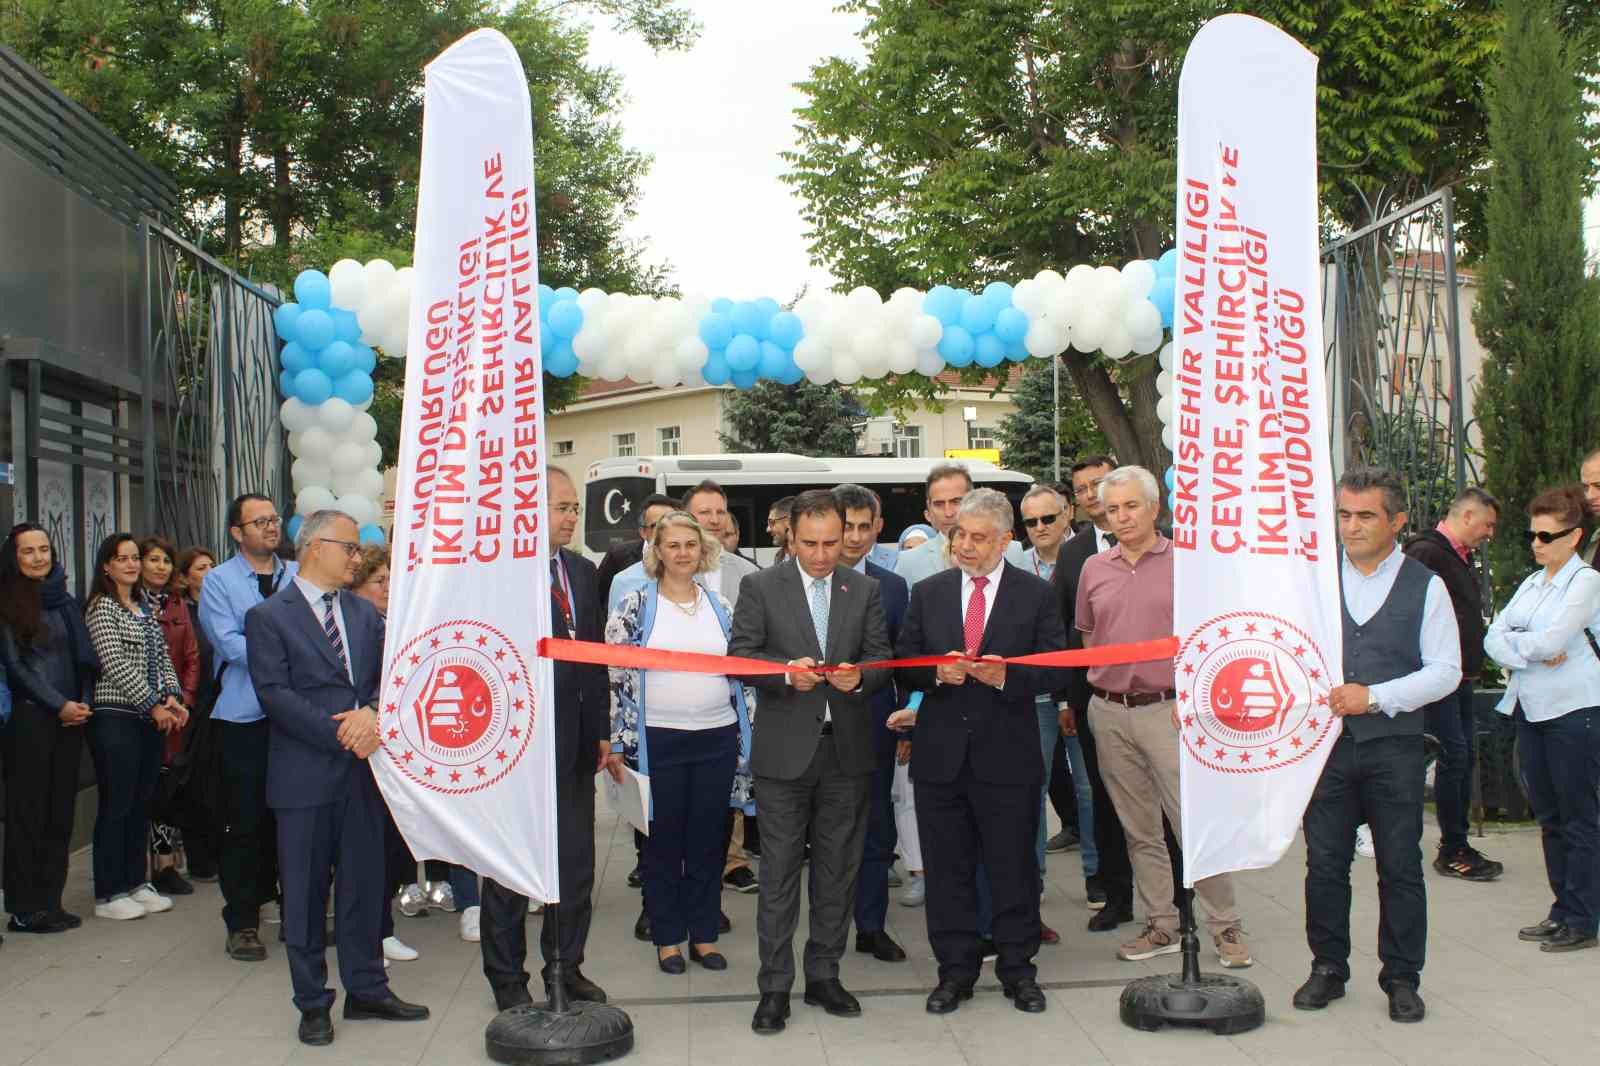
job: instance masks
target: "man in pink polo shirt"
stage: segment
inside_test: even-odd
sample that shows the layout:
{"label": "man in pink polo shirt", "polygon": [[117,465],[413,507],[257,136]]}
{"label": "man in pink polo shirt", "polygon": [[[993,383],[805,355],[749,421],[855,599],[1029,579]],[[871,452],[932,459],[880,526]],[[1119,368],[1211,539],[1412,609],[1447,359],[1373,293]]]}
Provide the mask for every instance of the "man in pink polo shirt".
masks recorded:
{"label": "man in pink polo shirt", "polygon": [[[1172,866],[1163,835],[1163,812],[1181,841],[1178,734],[1175,722],[1174,662],[1166,660],[1089,668],[1089,720],[1099,748],[1100,769],[1128,841],[1137,897],[1147,923],[1142,933],[1119,948],[1118,957],[1132,962],[1180,952]],[[1161,638],[1174,632],[1174,560],[1170,541],[1158,531],[1159,489],[1155,477],[1143,467],[1125,466],[1110,472],[1098,489],[1117,546],[1086,561],[1079,581],[1075,618],[1086,648]],[[1253,961],[1236,909],[1231,878],[1225,874],[1204,879],[1194,886],[1223,967],[1249,967]]]}

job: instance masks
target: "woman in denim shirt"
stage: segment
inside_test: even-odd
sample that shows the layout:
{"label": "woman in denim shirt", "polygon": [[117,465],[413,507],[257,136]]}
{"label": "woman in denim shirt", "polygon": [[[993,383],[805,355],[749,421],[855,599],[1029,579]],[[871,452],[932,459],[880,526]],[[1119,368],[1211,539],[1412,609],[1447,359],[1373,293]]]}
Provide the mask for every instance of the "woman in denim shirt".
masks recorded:
{"label": "woman in denim shirt", "polygon": [[1497,709],[1514,717],[1523,779],[1531,806],[1540,825],[1548,876],[1555,900],[1545,920],[1520,930],[1520,939],[1539,943],[1543,952],[1562,952],[1596,947],[1600,915],[1600,705],[1600,649],[1594,642],[1600,631],[1600,573],[1586,565],[1576,553],[1584,538],[1585,504],[1580,487],[1573,486],[1541,492],[1529,505],[1530,522],[1526,535],[1539,570],[1526,579],[1490,627],[1485,639],[1485,653],[1510,672],[1506,693]]}

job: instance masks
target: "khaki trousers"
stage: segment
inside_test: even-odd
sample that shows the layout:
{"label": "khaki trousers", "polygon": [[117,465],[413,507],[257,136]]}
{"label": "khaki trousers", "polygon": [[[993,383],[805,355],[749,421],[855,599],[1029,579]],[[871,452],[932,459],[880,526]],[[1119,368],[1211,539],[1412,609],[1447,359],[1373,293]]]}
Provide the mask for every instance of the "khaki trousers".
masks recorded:
{"label": "khaki trousers", "polygon": [[[1089,721],[1098,750],[1100,771],[1126,835],[1139,906],[1150,923],[1172,932],[1180,926],[1173,894],[1173,875],[1162,826],[1163,811],[1182,845],[1179,793],[1179,736],[1174,716],[1175,703],[1170,700],[1131,709],[1093,695],[1089,705]],[[1239,922],[1231,876],[1222,874],[1198,881],[1194,892],[1204,911],[1206,924],[1213,936]]]}

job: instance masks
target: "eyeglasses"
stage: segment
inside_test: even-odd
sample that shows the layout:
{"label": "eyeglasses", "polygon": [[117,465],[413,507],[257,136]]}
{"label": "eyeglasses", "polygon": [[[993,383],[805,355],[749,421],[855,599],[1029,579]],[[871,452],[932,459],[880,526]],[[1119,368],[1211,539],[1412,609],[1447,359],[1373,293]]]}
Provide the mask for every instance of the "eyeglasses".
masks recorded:
{"label": "eyeglasses", "polygon": [[1074,487],[1074,494],[1079,497],[1093,495],[1097,492],[1104,479],[1102,478],[1093,481],[1084,485]]}
{"label": "eyeglasses", "polygon": [[1032,529],[1041,524],[1047,527],[1054,525],[1057,519],[1061,517],[1062,511],[1048,514],[1025,518],[1023,519],[1023,523],[1026,528]]}
{"label": "eyeglasses", "polygon": [[1528,530],[1523,531],[1523,536],[1526,542],[1530,545],[1536,540],[1543,544],[1548,545],[1567,536],[1573,532],[1581,530],[1582,526],[1575,526],[1555,532]]}
{"label": "eyeglasses", "polygon": [[362,545],[358,542],[353,542],[324,537],[318,539],[325,543],[337,545],[343,548],[347,556],[352,557],[359,555],[362,550]]}
{"label": "eyeglasses", "polygon": [[564,515],[580,516],[582,512],[582,508],[580,504],[576,503],[561,503],[553,505],[553,509],[556,513]]}
{"label": "eyeglasses", "polygon": [[253,527],[258,531],[263,531],[279,527],[282,522],[282,517],[274,515],[269,517],[264,517],[249,521],[239,523],[240,527]]}

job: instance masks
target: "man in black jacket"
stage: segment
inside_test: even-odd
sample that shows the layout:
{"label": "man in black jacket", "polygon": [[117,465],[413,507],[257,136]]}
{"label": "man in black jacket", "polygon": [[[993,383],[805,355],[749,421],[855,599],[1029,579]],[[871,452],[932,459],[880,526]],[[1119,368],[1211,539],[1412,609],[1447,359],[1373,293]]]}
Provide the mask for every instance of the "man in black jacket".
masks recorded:
{"label": "man in black jacket", "polygon": [[1424,709],[1426,731],[1437,739],[1442,747],[1435,774],[1436,809],[1441,832],[1440,848],[1433,864],[1438,873],[1470,881],[1493,881],[1503,873],[1503,864],[1486,858],[1469,844],[1467,836],[1471,798],[1471,773],[1474,762],[1474,733],[1473,680],[1481,672],[1485,629],[1481,579],[1473,561],[1473,552],[1494,536],[1499,510],[1498,501],[1482,489],[1470,487],[1462,491],[1436,528],[1414,536],[1403,551],[1440,576],[1449,594],[1458,625],[1463,678],[1456,692]]}
{"label": "man in black jacket", "polygon": [[642,560],[644,544],[653,538],[656,522],[665,514],[678,508],[678,503],[670,497],[654,493],[645,498],[638,506],[638,521],[639,539],[627,541],[613,546],[607,550],[599,565],[597,575],[599,603],[603,605],[609,603],[609,595],[612,582],[616,575]]}

